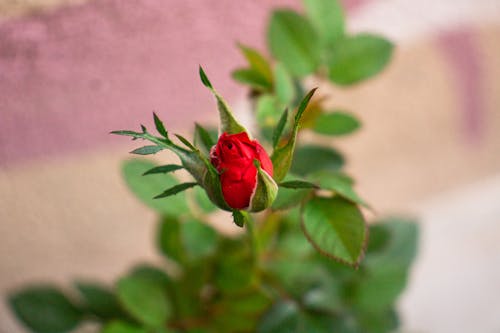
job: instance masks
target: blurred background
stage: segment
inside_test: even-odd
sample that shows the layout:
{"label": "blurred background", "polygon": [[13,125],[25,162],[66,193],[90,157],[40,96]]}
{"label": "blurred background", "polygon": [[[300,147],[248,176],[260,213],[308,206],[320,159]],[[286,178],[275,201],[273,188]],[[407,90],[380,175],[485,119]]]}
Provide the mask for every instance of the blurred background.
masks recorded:
{"label": "blurred background", "polygon": [[[215,105],[208,91],[199,83],[197,69],[201,63],[220,91],[233,106],[244,106],[245,88],[230,80],[229,72],[245,62],[235,46],[237,40],[265,51],[265,26],[271,9],[278,6],[301,8],[299,0],[213,1],[133,0],[0,0],[0,296],[23,284],[36,281],[54,281],[68,286],[75,277],[96,279],[110,283],[134,262],[158,260],[152,240],[156,215],[128,193],[120,175],[120,164],[131,148],[128,140],[107,135],[111,129],[136,129],[141,121],[148,125],[154,109],[171,129],[184,134],[190,133],[193,120],[215,124]],[[381,76],[349,89],[319,87],[332,93],[332,103],[360,115],[364,129],[351,137],[334,142],[348,155],[348,169],[358,181],[358,190],[381,214],[406,213],[417,216],[421,225],[420,249],[407,289],[400,301],[404,332],[500,332],[500,113],[500,0],[345,0],[349,30],[379,32],[398,44],[392,64]],[[24,331],[0,302],[0,333],[15,333]]]}

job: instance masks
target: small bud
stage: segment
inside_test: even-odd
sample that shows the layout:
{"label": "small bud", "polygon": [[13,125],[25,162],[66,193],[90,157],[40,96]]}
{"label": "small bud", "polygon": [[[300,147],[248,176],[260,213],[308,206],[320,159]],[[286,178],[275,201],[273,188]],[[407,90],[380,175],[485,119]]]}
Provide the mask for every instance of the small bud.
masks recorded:
{"label": "small bud", "polygon": [[234,209],[243,209],[251,211],[260,211],[270,206],[275,199],[278,187],[272,178],[273,172],[273,165],[267,153],[257,140],[250,140],[247,133],[243,132],[235,134],[228,134],[224,132],[219,138],[218,142],[211,150],[211,162],[219,173],[220,184],[224,199],[228,206]]}

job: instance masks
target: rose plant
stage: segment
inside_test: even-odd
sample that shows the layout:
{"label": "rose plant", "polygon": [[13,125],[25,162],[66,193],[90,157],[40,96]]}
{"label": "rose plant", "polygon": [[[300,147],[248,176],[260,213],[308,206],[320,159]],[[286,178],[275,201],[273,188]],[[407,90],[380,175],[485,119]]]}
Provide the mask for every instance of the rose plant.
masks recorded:
{"label": "rose plant", "polygon": [[[199,73],[202,83],[215,96],[219,118],[219,131],[196,123],[192,141],[179,134],[171,135],[157,114],[152,114],[156,135],[142,125],[140,131],[120,130],[111,133],[147,141],[147,145],[133,150],[132,154],[149,155],[169,151],[178,156],[179,164],[157,165],[146,159],[127,160],[123,166],[124,179],[133,193],[159,214],[156,244],[165,261],[164,265],[141,264],[132,268],[110,288],[94,282],[78,281],[75,285],[79,296],[67,294],[52,285],[33,286],[11,293],[9,305],[18,318],[34,332],[47,333],[69,332],[84,320],[96,323],[101,333],[217,333],[258,332],[263,333],[390,332],[399,325],[395,302],[405,286],[409,269],[416,252],[416,225],[404,218],[382,218],[367,224],[371,208],[356,192],[354,179],[343,171],[344,157],[331,145],[319,144],[314,140],[304,143],[298,141],[300,131],[307,131],[314,137],[328,137],[333,144],[337,137],[353,133],[361,126],[359,120],[349,112],[326,108],[326,88],[306,90],[305,77],[311,77],[323,83],[348,86],[365,80],[380,72],[390,60],[393,45],[381,37],[364,33],[350,36],[345,30],[341,5],[335,0],[304,0],[305,15],[289,9],[274,10],[267,30],[271,59],[249,46],[238,45],[249,66],[233,71],[233,79],[248,86],[257,126],[250,131],[238,121],[228,104],[216,90],[201,67]],[[237,226],[234,233],[225,234],[216,227],[232,221]],[[173,173],[184,173],[185,182],[181,182]]]}

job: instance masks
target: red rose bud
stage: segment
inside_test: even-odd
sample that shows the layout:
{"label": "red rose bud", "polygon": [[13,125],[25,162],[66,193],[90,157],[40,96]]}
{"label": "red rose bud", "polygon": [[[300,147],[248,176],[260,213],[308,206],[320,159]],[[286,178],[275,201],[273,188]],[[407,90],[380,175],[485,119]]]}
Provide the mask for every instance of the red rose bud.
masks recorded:
{"label": "red rose bud", "polygon": [[234,209],[247,209],[253,211],[260,211],[270,206],[276,197],[277,189],[277,184],[272,180],[273,170],[273,165],[268,155],[262,146],[255,140],[250,140],[246,132],[242,132],[237,134],[231,134],[223,133],[219,138],[218,143],[210,150],[211,162],[219,172],[222,192],[224,199],[229,206]]}

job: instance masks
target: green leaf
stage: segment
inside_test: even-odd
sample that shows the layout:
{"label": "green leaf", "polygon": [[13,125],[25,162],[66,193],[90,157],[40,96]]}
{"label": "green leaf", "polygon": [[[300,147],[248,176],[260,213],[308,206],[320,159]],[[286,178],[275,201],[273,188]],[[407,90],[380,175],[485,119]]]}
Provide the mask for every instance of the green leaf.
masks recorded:
{"label": "green leaf", "polygon": [[128,130],[118,130],[116,131],[111,131],[110,134],[120,135],[125,136],[131,136],[134,141],[134,139],[143,138],[144,133],[137,132]]}
{"label": "green leaf", "polygon": [[274,70],[275,88],[275,93],[278,100],[282,105],[290,105],[295,98],[295,89],[293,79],[283,64],[277,63]]}
{"label": "green leaf", "polygon": [[269,87],[272,87],[272,81],[273,79],[272,74],[271,67],[267,59],[260,53],[257,50],[241,44],[238,44],[238,46],[247,60],[250,66],[250,68],[260,75],[267,83],[266,85]]}
{"label": "green leaf", "polygon": [[360,127],[360,123],[358,119],[353,115],[348,113],[342,112],[338,112],[326,113],[320,114],[315,121],[314,128],[313,128],[316,133],[327,135],[336,136],[340,136],[349,134],[355,131]]}
{"label": "green leaf", "polygon": [[315,71],[319,64],[320,58],[320,45],[318,37],[314,29],[311,25],[308,20],[291,10],[277,10],[273,12],[269,25],[267,37],[270,51],[274,57],[285,65],[292,75],[299,77],[305,76]]}
{"label": "green leaf", "polygon": [[130,152],[130,153],[140,155],[146,155],[155,154],[165,149],[166,148],[155,145],[147,145],[149,146],[144,146],[136,149]]}
{"label": "green leaf", "polygon": [[126,322],[118,321],[114,321],[109,323],[102,329],[100,333],[147,333],[147,330],[144,328],[138,327],[130,324]]}
{"label": "green leaf", "polygon": [[150,264],[147,263],[144,263],[134,266],[129,275],[135,278],[145,279],[149,283],[155,284],[159,287],[164,289],[171,285],[172,281],[170,277],[161,269]]}
{"label": "green leaf", "polygon": [[288,333],[292,332],[297,333],[328,333],[332,332],[332,323],[329,317],[320,313],[308,313],[301,310],[298,305],[290,301],[282,301],[275,304],[262,318],[258,326],[257,333]]}
{"label": "green leaf", "polygon": [[251,287],[255,280],[255,260],[247,242],[244,242],[241,238],[233,239],[224,238],[222,241],[217,254],[218,259],[215,264],[215,269],[213,274],[215,286],[226,295],[240,293]]}
{"label": "green leaf", "polygon": [[379,333],[396,332],[399,325],[398,315],[394,308],[373,308],[368,311],[360,311],[356,313],[356,320],[358,321],[359,331],[373,333]]}
{"label": "green leaf", "polygon": [[210,200],[207,195],[206,191],[203,188],[199,187],[195,187],[193,190],[194,200],[203,213],[210,213],[214,212],[217,208]]}
{"label": "green leaf", "polygon": [[123,316],[123,312],[119,305],[117,298],[111,290],[95,283],[81,282],[77,282],[76,287],[82,296],[85,302],[84,302],[86,309],[99,318],[109,320],[109,319],[118,318]]}
{"label": "green leaf", "polygon": [[145,160],[135,159],[126,161],[122,165],[122,172],[125,180],[129,188],[141,201],[161,214],[172,215],[182,215],[189,211],[186,202],[185,194],[181,193],[176,196],[170,197],[167,205],[164,201],[154,200],[153,197],[167,187],[177,186],[178,182],[171,174],[153,174],[143,178],[142,174],[156,166],[152,162]]}
{"label": "green leaf", "polygon": [[288,117],[288,109],[285,109],[281,116],[279,121],[273,133],[272,141],[273,143],[273,148],[276,148],[278,145],[287,121]]}
{"label": "green leaf", "polygon": [[187,139],[182,136],[178,134],[175,134],[175,135],[182,143],[193,151],[197,149],[187,140]]}
{"label": "green leaf", "polygon": [[306,189],[319,188],[318,185],[312,183],[307,181],[297,180],[293,180],[289,181],[286,181],[279,184],[280,187],[283,187],[293,189]]}
{"label": "green leaf", "polygon": [[157,113],[153,113],[155,126],[157,130],[163,137],[168,138],[168,133],[165,128],[163,123],[160,119],[156,114]]}
{"label": "green leaf", "polygon": [[194,182],[189,182],[185,183],[182,183],[174,186],[166,190],[160,194],[154,197],[154,199],[164,198],[170,196],[175,195],[190,188],[198,185],[198,183]]}
{"label": "green leaf", "polygon": [[388,234],[386,241],[382,248],[375,252],[368,253],[363,264],[368,271],[367,277],[360,284],[355,299],[356,306],[365,311],[370,311],[377,309],[389,308],[393,306],[398,297],[404,289],[406,285],[408,275],[408,271],[417,251],[418,230],[416,224],[404,219],[396,218],[389,218],[382,223],[374,225],[384,228]]}
{"label": "green leaf", "polygon": [[315,92],[317,88],[314,88],[304,97],[300,104],[296,114],[292,133],[291,137],[285,145],[281,147],[275,148],[271,157],[274,169],[274,179],[279,182],[285,177],[289,170],[292,164],[292,160],[294,153],[296,140],[299,128],[300,120],[310,100]]}
{"label": "green leaf", "polygon": [[189,257],[194,260],[198,260],[211,255],[215,253],[218,241],[218,236],[216,231],[210,226],[203,222],[193,219],[191,219],[181,224],[181,230],[182,242]]}
{"label": "green leaf", "polygon": [[371,77],[382,71],[389,62],[392,54],[393,44],[381,37],[365,33],[341,39],[335,44],[329,64],[329,76],[332,81],[340,85],[348,85],[356,83]]}
{"label": "green leaf", "polygon": [[367,230],[364,218],[358,207],[354,204],[340,197],[336,196],[331,198],[316,197],[305,204],[302,216],[302,225],[304,233],[313,246],[321,253],[334,259],[356,267],[362,258],[367,237]]}
{"label": "green leaf", "polygon": [[310,21],[316,30],[324,47],[332,47],[338,39],[344,35],[344,15],[342,6],[339,0],[304,0],[305,9]]}
{"label": "green leaf", "polygon": [[75,328],[80,322],[82,318],[82,313],[62,292],[55,288],[50,286],[38,286],[26,288],[9,296],[9,304],[11,309],[19,320],[33,331],[39,333],[60,333],[69,331]]}
{"label": "green leaf", "polygon": [[323,189],[329,190],[348,200],[358,204],[360,204],[368,208],[370,208],[368,204],[354,191],[353,187],[352,180],[341,173],[329,171],[320,171],[312,174],[310,178],[316,181],[319,186]]}
{"label": "green leaf", "polygon": [[[273,203],[272,208],[274,210],[280,210],[287,209],[293,207],[299,207],[301,202],[312,192],[312,189],[291,189],[279,186],[279,188],[277,197]],[[289,174],[284,178],[284,181],[291,181],[297,178],[295,175]]]}
{"label": "green leaf", "polygon": [[215,145],[217,140],[217,136],[216,131],[209,131],[199,124],[195,122],[195,127],[194,142],[195,146],[207,157],[210,153],[211,148]]}
{"label": "green leaf", "polygon": [[344,159],[337,151],[329,147],[310,144],[296,148],[291,168],[291,172],[300,176],[304,176],[320,170],[331,170],[335,171],[340,169],[344,163]]}
{"label": "green leaf", "polygon": [[257,323],[257,320],[264,311],[269,307],[271,300],[262,290],[255,288],[233,295],[224,295],[214,306],[214,311],[218,313],[224,313],[224,316],[217,316],[214,319],[216,332],[255,332],[255,327]]}
{"label": "green leaf", "polygon": [[165,324],[171,313],[171,306],[167,298],[164,290],[156,283],[149,279],[132,275],[127,277],[122,278],[118,281],[117,286],[118,297],[122,305],[132,316],[145,325],[153,327],[159,327]]}
{"label": "green leaf", "polygon": [[245,68],[241,69],[238,69],[232,72],[231,75],[233,79],[241,83],[246,84],[250,86],[255,90],[266,91],[272,89],[272,82],[270,82],[254,69],[250,68],[250,69]]}
{"label": "green leaf", "polygon": [[216,91],[211,84],[201,66],[200,66],[199,70],[200,76],[202,82],[206,87],[210,89],[216,99],[219,112],[221,131],[223,133],[231,134],[235,134],[243,132],[248,132],[234,117],[229,107],[225,101]]}
{"label": "green leaf", "polygon": [[256,112],[256,119],[260,127],[263,128],[275,127],[279,121],[280,115],[277,106],[276,97],[272,95],[268,94],[263,94],[257,99]]}
{"label": "green leaf", "polygon": [[184,262],[185,256],[183,249],[181,237],[181,229],[179,220],[174,216],[164,216],[159,223],[159,228],[157,234],[157,243],[160,250],[163,255],[170,259],[180,263]]}
{"label": "green leaf", "polygon": [[282,210],[290,208],[295,207],[307,197],[311,191],[310,189],[290,189],[282,187],[279,187],[278,193],[276,198],[271,207],[274,210]]}
{"label": "green leaf", "polygon": [[163,174],[176,171],[176,170],[183,169],[184,167],[180,165],[170,164],[168,165],[166,165],[154,167],[150,169],[143,173],[143,177],[144,175],[155,174]]}

